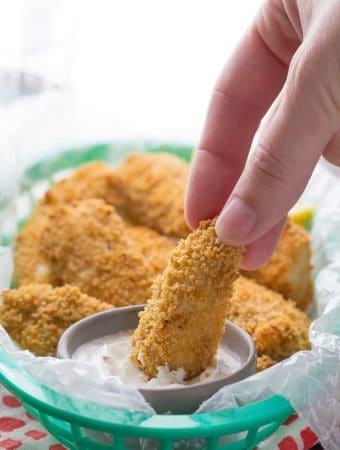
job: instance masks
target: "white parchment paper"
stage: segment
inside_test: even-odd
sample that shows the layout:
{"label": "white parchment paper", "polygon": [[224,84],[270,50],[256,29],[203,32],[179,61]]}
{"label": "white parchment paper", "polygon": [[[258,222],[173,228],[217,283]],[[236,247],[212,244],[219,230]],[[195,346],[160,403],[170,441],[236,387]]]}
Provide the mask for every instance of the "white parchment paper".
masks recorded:
{"label": "white parchment paper", "polygon": [[270,392],[280,394],[289,400],[298,413],[313,429],[326,449],[335,450],[340,449],[340,179],[334,172],[330,171],[326,163],[320,162],[301,200],[302,204],[313,205],[317,207],[311,232],[314,254],[315,303],[311,313],[315,319],[310,328],[309,334],[312,345],[312,350],[299,352],[277,365],[242,381],[222,389],[200,406],[199,412],[215,411],[229,406],[244,405],[264,397]]}

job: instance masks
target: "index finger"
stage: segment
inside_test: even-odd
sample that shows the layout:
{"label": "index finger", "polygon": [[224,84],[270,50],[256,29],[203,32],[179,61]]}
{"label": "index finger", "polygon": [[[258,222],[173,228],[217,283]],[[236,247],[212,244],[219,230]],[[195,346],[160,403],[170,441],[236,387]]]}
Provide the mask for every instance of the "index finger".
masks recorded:
{"label": "index finger", "polygon": [[245,35],[224,68],[212,95],[200,143],[191,169],[186,196],[185,208],[186,220],[191,227],[195,228],[201,220],[213,217],[218,214],[226,202],[244,167],[253,137],[259,125],[261,119],[283,86],[287,73],[287,65],[274,55],[261,38],[254,25]]}

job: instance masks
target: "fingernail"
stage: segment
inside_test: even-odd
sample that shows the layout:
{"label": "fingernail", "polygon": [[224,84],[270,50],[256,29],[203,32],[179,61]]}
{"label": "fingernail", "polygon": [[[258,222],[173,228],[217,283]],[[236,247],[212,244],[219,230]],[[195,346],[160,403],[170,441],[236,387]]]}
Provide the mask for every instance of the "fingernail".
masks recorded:
{"label": "fingernail", "polygon": [[216,233],[220,240],[226,243],[236,245],[244,244],[247,242],[243,242],[254,227],[256,220],[256,213],[251,207],[242,200],[238,198],[233,198],[222,211],[216,223]]}

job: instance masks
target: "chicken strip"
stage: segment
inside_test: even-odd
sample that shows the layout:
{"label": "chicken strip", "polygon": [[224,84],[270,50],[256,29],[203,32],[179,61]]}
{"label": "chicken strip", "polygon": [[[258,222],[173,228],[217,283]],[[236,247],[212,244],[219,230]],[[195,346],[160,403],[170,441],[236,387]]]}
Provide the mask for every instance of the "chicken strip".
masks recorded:
{"label": "chicken strip", "polygon": [[78,169],[70,176],[52,185],[43,198],[41,203],[48,205],[55,205],[59,203],[69,203],[78,200],[93,198],[103,199],[107,203],[113,205],[117,205],[120,191],[120,183],[114,172],[114,170],[107,165],[101,162],[94,162],[83,166]]}
{"label": "chicken strip", "polygon": [[50,208],[45,205],[38,203],[32,214],[22,229],[17,236],[14,247],[14,271],[12,280],[15,285],[19,286],[32,283],[46,283],[56,286],[60,284],[56,277],[52,273],[49,263],[41,248],[41,235],[48,221],[47,216]]}
{"label": "chicken strip", "polygon": [[266,355],[273,360],[279,360],[290,356],[297,351],[310,348],[308,333],[310,322],[306,314],[298,309],[292,301],[284,299],[280,294],[259,285],[254,281],[241,276],[235,283],[235,289],[232,302],[228,314],[228,319],[243,328],[252,336],[256,344],[258,355]]}
{"label": "chicken strip", "polygon": [[48,262],[41,249],[41,236],[48,220],[47,216],[53,207],[60,203],[69,203],[75,200],[79,200],[89,198],[101,198],[112,205],[118,203],[119,184],[118,180],[113,171],[109,166],[99,162],[95,162],[84,166],[74,172],[74,174],[67,178],[54,184],[45,194],[43,198],[39,201],[33,212],[17,237],[14,250],[15,268],[13,278],[13,282],[18,286],[31,283],[47,283],[55,286],[60,285],[59,280],[55,279],[50,269]]}
{"label": "chicken strip", "polygon": [[257,358],[257,362],[256,371],[259,372],[264,370],[276,364],[277,362],[267,355],[262,355]]}
{"label": "chicken strip", "polygon": [[312,300],[313,296],[313,290],[311,278],[311,255],[310,240],[308,235],[302,227],[288,219],[283,232],[276,248],[270,260],[264,265],[255,271],[249,272],[244,272],[244,275],[255,279],[258,283],[282,294],[285,298],[294,300],[300,309],[305,310]]}
{"label": "chicken strip", "polygon": [[54,356],[59,339],[65,330],[74,323],[95,313],[111,309],[112,305],[83,294],[77,287],[67,285],[57,288],[53,288],[49,285],[39,284],[30,284],[15,290],[3,291],[1,295],[4,303],[0,304],[0,322],[15,341],[23,348],[29,350],[38,356]]}
{"label": "chicken strip", "polygon": [[118,208],[131,224],[147,226],[165,235],[182,238],[186,237],[190,230],[185,221],[184,214],[184,195],[189,166],[179,158],[166,153],[154,154],[141,153],[129,155],[121,167],[116,168],[116,175],[120,180],[122,197]]}
{"label": "chicken strip", "polygon": [[181,240],[171,255],[165,271],[154,282],[152,296],[145,309],[140,315],[140,322],[132,338],[131,358],[134,365],[138,368],[149,378],[156,376],[159,366],[168,366],[171,371],[183,367],[188,380],[198,375],[206,368],[212,364],[224,330],[227,311],[233,292],[233,284],[238,275],[238,270],[243,248],[233,248],[219,241],[215,233],[215,221],[208,220],[201,222],[198,228],[188,236],[186,240]]}
{"label": "chicken strip", "polygon": [[64,204],[56,206],[49,216],[49,222],[42,236],[42,248],[56,277],[64,283],[78,286],[84,293],[108,302],[115,306],[122,306],[145,303],[150,295],[152,282],[155,274],[153,269],[148,266],[147,262],[132,240],[126,233],[126,225],[113,207],[98,199],[81,200],[71,205]]}
{"label": "chicken strip", "polygon": [[150,269],[153,270],[155,275],[157,275],[162,272],[165,268],[169,259],[170,253],[174,249],[175,245],[174,241],[171,240],[166,237],[159,234],[155,231],[147,227],[141,226],[131,226],[133,225],[127,227],[127,235],[131,237],[131,245],[134,245],[139,252],[145,257],[145,261]]}

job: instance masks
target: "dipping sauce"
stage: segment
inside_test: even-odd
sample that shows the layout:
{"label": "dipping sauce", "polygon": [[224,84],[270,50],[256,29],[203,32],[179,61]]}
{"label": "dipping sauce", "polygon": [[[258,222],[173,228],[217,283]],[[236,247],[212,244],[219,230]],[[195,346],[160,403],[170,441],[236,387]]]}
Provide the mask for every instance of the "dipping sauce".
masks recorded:
{"label": "dipping sauce", "polygon": [[82,345],[73,353],[72,358],[96,365],[103,375],[109,378],[114,377],[123,384],[141,387],[153,387],[167,386],[176,388],[185,385],[193,385],[205,381],[212,381],[233,373],[241,368],[241,363],[235,354],[227,352],[226,349],[220,348],[215,359],[215,364],[208,368],[197,377],[189,381],[184,381],[185,375],[185,370],[181,368],[175,371],[171,371],[165,366],[158,368],[158,376],[149,380],[145,378],[141,371],[134,367],[129,357],[131,347],[130,340],[134,330],[129,330],[106,336],[96,339]]}

